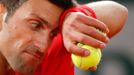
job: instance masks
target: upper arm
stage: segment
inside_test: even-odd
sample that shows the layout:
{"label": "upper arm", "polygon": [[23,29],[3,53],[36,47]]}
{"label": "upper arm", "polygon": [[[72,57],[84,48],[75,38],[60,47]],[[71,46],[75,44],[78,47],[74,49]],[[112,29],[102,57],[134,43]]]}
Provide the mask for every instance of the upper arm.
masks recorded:
{"label": "upper arm", "polygon": [[120,31],[124,25],[126,21],[128,15],[128,11],[126,7],[118,3],[111,1],[98,1],[100,2],[96,2],[87,4],[85,4],[94,10],[97,16],[97,20],[98,19],[103,22],[107,25],[110,31],[108,34],[109,37],[111,38],[112,37]]}

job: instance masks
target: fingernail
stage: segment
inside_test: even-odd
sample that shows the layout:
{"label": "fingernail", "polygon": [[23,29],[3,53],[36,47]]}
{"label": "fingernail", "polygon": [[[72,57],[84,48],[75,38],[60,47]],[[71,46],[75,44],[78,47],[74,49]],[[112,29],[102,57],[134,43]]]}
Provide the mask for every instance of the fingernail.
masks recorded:
{"label": "fingernail", "polygon": [[109,29],[106,29],[107,33],[111,32],[109,30]]}
{"label": "fingernail", "polygon": [[86,50],[85,52],[84,50],[84,55],[87,56],[91,53],[90,52]]}
{"label": "fingernail", "polygon": [[105,41],[107,44],[109,42],[109,38],[106,38]]}
{"label": "fingernail", "polygon": [[102,43],[101,45],[100,43],[100,48],[105,48],[106,45]]}
{"label": "fingernail", "polygon": [[89,69],[89,70],[94,71],[98,70],[97,69],[97,67],[92,67],[90,68]]}

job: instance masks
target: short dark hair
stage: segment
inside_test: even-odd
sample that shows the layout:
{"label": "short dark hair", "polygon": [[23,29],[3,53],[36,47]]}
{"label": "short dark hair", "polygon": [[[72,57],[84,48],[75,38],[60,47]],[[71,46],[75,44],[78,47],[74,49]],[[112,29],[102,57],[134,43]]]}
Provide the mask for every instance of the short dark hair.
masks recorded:
{"label": "short dark hair", "polygon": [[[7,16],[8,17],[12,15],[13,15],[13,14],[16,10],[18,8],[25,2],[29,0],[0,0],[0,3],[6,7],[4,8],[6,8],[8,13]],[[49,1],[58,6],[64,9],[67,9],[74,6],[74,0],[49,0]]]}

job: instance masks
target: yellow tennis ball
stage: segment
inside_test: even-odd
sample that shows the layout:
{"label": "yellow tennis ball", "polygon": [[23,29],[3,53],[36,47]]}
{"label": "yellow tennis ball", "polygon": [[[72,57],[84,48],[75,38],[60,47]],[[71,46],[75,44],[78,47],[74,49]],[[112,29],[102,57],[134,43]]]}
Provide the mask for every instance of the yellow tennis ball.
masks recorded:
{"label": "yellow tennis ball", "polygon": [[74,54],[71,55],[72,60],[75,66],[79,68],[80,69],[86,70],[92,67],[94,67],[98,65],[101,59],[101,52],[99,48],[95,48],[90,46],[79,43],[76,45],[82,48],[84,48],[90,51],[90,55],[86,57],[79,56]]}

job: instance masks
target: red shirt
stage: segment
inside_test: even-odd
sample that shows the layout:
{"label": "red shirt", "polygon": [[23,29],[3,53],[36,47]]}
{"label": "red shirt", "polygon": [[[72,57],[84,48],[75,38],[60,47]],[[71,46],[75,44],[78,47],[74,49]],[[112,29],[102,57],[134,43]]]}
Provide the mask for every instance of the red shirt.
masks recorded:
{"label": "red shirt", "polygon": [[[46,56],[42,63],[39,67],[35,73],[35,75],[74,75],[74,66],[71,60],[71,55],[72,54],[68,53],[63,44],[62,37],[61,33],[59,33],[56,38],[55,38],[53,43],[51,47],[48,52],[48,56]],[[62,27],[62,23],[64,19],[64,17],[65,17],[67,13],[72,12],[81,12],[85,14],[86,15],[87,15],[89,14],[85,12],[85,9],[89,11],[90,12],[92,17],[96,18],[96,16],[93,10],[90,8],[86,6],[85,6],[81,5],[83,6],[79,6],[77,7],[71,8],[63,12],[59,19],[59,23],[60,31]]]}
{"label": "red shirt", "polygon": [[67,52],[67,51],[63,45],[62,39],[60,34],[60,32],[54,40],[54,42],[49,50],[47,55],[41,64],[40,64],[35,73],[35,75],[74,75],[74,68],[73,64],[71,60],[71,54]]}
{"label": "red shirt", "polygon": [[[55,38],[50,49],[49,49],[47,54],[42,62],[38,67],[37,70],[36,70],[34,75],[74,75],[74,66],[71,60],[71,54],[68,52],[67,51],[64,46],[63,43],[62,36],[60,32],[59,32],[57,36]],[[84,13],[85,15],[89,15],[83,10],[85,9],[90,11],[92,17],[96,18],[96,16],[92,9],[86,6],[80,6],[72,8],[71,8],[67,10],[64,12],[63,13],[60,18],[59,23],[60,31],[62,27],[62,23],[66,14],[70,12],[79,12],[77,11]]]}

